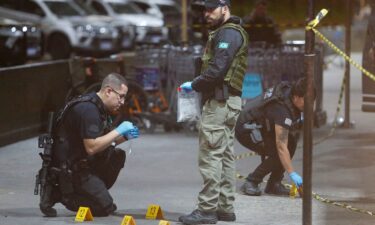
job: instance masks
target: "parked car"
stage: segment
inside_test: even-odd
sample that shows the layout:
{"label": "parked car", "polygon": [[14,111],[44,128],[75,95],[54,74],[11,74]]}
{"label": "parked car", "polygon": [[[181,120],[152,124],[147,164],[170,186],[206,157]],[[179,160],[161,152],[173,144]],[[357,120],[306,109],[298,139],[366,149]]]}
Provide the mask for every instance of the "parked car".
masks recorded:
{"label": "parked car", "polygon": [[70,0],[0,0],[0,14],[7,18],[14,19],[20,21],[29,21],[40,26],[45,36],[46,44],[46,49],[51,55],[53,59],[68,58],[72,52],[79,54],[89,54],[95,56],[100,56],[110,54],[118,50],[118,40],[119,34],[117,29],[102,21],[91,17],[87,17],[79,10],[79,6]]}
{"label": "parked car", "polygon": [[0,66],[8,66],[24,64],[27,60],[32,59],[36,59],[42,57],[43,53],[43,38],[41,30],[37,27],[31,24],[21,24],[16,21],[0,17]]}
{"label": "parked car", "polygon": [[166,17],[170,17],[174,16],[176,18],[174,19],[179,19],[181,16],[181,8],[179,4],[172,0],[131,0],[129,1],[135,4],[140,8],[141,8],[144,13],[150,14],[162,19],[166,19]]}
{"label": "parked car", "polygon": [[168,29],[164,27],[164,23],[162,19],[143,13],[141,9],[127,0],[83,0],[86,4],[90,6],[97,11],[98,14],[102,15],[106,15],[110,16],[116,20],[121,21],[127,21],[134,25],[137,34],[136,39],[136,43],[141,43],[156,44],[161,42],[167,40],[168,36]]}
{"label": "parked car", "polygon": [[181,18],[181,6],[172,0],[129,0],[143,10],[143,12],[157,17],[163,20],[165,25],[168,27],[168,32],[169,36],[168,39],[172,42],[179,42],[181,37],[181,30],[180,28],[182,19]]}
{"label": "parked car", "polygon": [[99,20],[102,20],[108,23],[112,26],[117,28],[119,33],[119,46],[121,49],[125,49],[125,50],[134,48],[135,46],[136,31],[134,25],[128,21],[124,20],[117,20],[112,18],[112,17],[104,15],[100,15],[91,5],[87,4],[85,4],[85,0],[74,0],[74,1],[84,12],[86,14],[90,17],[93,17]]}

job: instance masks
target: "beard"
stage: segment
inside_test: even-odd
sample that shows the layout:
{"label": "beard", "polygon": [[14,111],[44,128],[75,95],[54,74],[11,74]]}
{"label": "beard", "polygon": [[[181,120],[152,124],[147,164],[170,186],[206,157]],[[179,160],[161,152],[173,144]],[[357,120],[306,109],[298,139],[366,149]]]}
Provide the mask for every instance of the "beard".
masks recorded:
{"label": "beard", "polygon": [[221,15],[218,19],[214,20],[216,19],[211,19],[208,17],[205,18],[210,29],[214,30],[220,26],[224,21],[224,14],[221,14]]}

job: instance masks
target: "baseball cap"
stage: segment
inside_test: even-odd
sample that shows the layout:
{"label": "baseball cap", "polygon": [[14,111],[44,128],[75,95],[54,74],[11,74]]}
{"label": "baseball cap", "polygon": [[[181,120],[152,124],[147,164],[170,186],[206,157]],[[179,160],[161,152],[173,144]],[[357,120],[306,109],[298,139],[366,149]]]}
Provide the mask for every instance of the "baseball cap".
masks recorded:
{"label": "baseball cap", "polygon": [[221,6],[230,6],[230,0],[205,0],[205,8],[209,9],[213,9]]}

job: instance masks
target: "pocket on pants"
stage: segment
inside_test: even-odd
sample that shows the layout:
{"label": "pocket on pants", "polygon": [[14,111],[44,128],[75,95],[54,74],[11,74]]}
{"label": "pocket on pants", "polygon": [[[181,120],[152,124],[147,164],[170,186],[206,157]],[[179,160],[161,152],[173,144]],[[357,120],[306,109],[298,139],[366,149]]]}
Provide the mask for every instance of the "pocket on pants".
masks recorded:
{"label": "pocket on pants", "polygon": [[222,129],[218,129],[220,130],[203,130],[202,132],[203,136],[202,138],[204,139],[203,144],[205,146],[201,146],[204,147],[212,149],[215,149],[221,146],[222,146],[224,134],[224,130]]}

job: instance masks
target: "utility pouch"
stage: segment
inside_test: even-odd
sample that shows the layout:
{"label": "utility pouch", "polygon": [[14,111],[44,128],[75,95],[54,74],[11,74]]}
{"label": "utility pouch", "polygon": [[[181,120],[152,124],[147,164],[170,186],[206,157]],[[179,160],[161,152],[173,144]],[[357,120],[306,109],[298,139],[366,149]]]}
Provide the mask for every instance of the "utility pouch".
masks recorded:
{"label": "utility pouch", "polygon": [[73,185],[72,172],[68,167],[67,163],[65,161],[63,164],[62,162],[60,166],[59,181],[60,190],[63,196],[64,195],[68,195],[73,193],[74,192]]}
{"label": "utility pouch", "polygon": [[215,100],[220,101],[224,101],[228,99],[229,97],[228,90],[228,86],[225,84],[223,84],[223,85],[219,87],[215,87]]}
{"label": "utility pouch", "polygon": [[245,127],[243,128],[250,131],[250,137],[251,139],[254,144],[258,144],[262,142],[263,142],[263,140],[262,135],[260,129],[263,127],[260,125],[255,124],[257,123],[245,123],[243,126]]}

